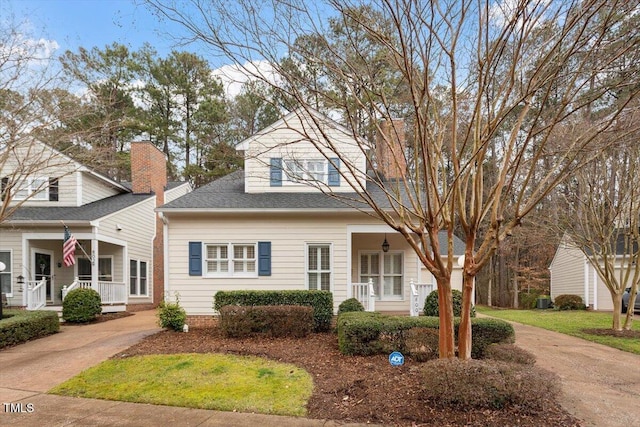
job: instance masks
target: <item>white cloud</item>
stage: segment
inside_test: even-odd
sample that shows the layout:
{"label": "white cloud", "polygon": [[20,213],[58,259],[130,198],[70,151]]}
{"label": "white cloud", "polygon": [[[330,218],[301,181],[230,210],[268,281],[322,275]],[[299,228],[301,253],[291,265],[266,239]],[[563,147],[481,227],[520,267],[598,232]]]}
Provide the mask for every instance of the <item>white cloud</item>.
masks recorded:
{"label": "white cloud", "polygon": [[219,79],[223,85],[227,97],[232,98],[238,95],[241,91],[243,84],[251,80],[256,80],[267,81],[271,83],[275,83],[279,81],[277,73],[271,63],[267,61],[258,61],[256,62],[246,62],[242,65],[238,64],[226,65],[214,70],[213,75]]}

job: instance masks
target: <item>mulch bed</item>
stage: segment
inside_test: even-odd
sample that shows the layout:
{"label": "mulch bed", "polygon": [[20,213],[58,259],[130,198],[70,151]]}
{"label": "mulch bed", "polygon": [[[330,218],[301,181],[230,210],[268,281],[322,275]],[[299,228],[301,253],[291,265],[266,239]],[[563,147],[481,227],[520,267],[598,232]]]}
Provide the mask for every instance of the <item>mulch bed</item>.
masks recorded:
{"label": "mulch bed", "polygon": [[421,426],[581,426],[580,421],[572,417],[554,401],[550,401],[543,412],[529,413],[517,407],[495,410],[467,408],[457,409],[439,407],[437,403],[428,401],[423,397],[421,382],[422,364],[408,359],[402,367],[392,367],[385,355],[365,357],[343,356],[338,349],[336,335],[331,333],[313,334],[303,339],[255,337],[246,339],[225,339],[217,327],[205,328],[193,328],[187,333],[163,331],[148,337],[139,343],[113,357],[118,358],[151,354],[197,353],[223,353],[258,356],[303,367],[313,376],[315,387],[308,405],[308,418],[327,419],[343,422],[378,423],[389,425]]}

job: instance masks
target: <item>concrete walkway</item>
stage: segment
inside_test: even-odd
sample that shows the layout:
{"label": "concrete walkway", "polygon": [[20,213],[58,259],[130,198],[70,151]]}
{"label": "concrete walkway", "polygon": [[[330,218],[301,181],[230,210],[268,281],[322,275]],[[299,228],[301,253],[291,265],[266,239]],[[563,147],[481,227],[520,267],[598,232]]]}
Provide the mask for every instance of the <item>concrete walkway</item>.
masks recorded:
{"label": "concrete walkway", "polygon": [[619,427],[640,426],[640,356],[565,335],[533,327],[511,322],[516,330],[516,345],[536,355],[536,365],[558,374],[562,381],[562,395],[559,402],[565,409],[577,418],[584,420],[585,426],[609,427]]}
{"label": "concrete walkway", "polygon": [[143,311],[124,318],[86,326],[62,326],[59,333],[0,351],[0,426],[159,426],[163,425],[198,426],[224,426],[235,427],[257,425],[264,427],[277,426],[291,427],[295,426],[314,427],[343,425],[332,421],[253,414],[236,413],[78,398],[48,395],[46,391],[85,370],[128,348],[143,338],[160,330],[156,322],[155,311]]}

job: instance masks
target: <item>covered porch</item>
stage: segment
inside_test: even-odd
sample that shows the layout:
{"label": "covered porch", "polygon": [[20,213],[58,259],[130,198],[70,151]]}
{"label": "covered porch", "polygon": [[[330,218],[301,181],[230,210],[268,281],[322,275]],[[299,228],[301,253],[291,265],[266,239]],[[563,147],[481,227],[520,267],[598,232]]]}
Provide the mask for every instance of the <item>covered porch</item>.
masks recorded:
{"label": "covered porch", "polygon": [[127,257],[127,247],[125,242],[99,236],[92,233],[79,233],[75,235],[78,243],[75,248],[74,264],[66,267],[63,260],[63,233],[58,233],[23,234],[23,272],[17,283],[21,286],[23,303],[27,310],[52,309],[60,307],[67,294],[75,288],[92,288],[100,294],[103,305],[103,311],[124,311],[128,301],[126,261]]}
{"label": "covered porch", "polygon": [[[425,268],[413,249],[401,235],[386,225],[351,225],[347,227],[347,269],[348,273],[347,298],[355,298],[362,303],[366,311],[375,311],[416,316],[422,311],[426,297],[438,287],[432,274]],[[452,288],[462,290],[462,269],[455,261],[452,276]],[[456,259],[464,254],[464,243],[455,237],[454,248]],[[446,240],[440,243],[446,248]]]}

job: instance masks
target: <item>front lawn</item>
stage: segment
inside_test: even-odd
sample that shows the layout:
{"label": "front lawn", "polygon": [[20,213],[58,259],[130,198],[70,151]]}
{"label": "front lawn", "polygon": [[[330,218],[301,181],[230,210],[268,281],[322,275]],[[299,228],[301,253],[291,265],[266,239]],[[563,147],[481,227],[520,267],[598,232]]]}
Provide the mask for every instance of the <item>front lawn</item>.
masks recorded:
{"label": "front lawn", "polygon": [[217,354],[179,354],[175,355],[152,355],[110,360],[87,370],[53,389],[49,393],[69,396],[198,408],[226,411],[255,412],[269,414],[296,416],[306,416],[306,406],[313,389],[313,382],[310,375],[303,369],[290,365],[255,357],[237,356]]}
{"label": "front lawn", "polygon": [[494,309],[478,306],[476,311],[486,315],[546,329],[573,336],[636,354],[640,354],[640,319],[634,321],[631,333],[624,333],[616,335],[614,331],[610,334],[602,333],[611,329],[612,319],[612,313],[587,311],[583,310],[575,311],[541,310],[516,310]]}

